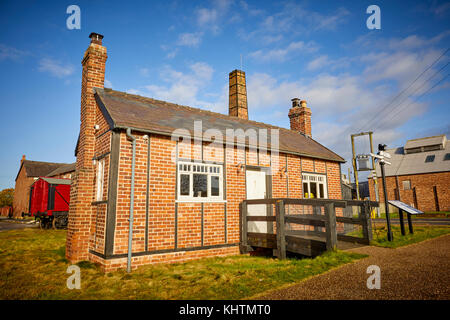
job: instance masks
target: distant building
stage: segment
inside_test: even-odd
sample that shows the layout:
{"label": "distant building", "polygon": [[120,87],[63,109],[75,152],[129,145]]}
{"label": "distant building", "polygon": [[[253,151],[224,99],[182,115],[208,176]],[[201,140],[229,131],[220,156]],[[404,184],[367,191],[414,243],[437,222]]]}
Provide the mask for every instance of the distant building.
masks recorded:
{"label": "distant building", "polygon": [[30,192],[30,188],[34,181],[43,176],[58,178],[66,178],[70,179],[72,174],[75,170],[75,164],[57,163],[34,161],[26,160],[25,155],[22,156],[18,173],[15,180],[15,187],[13,205],[13,217],[20,217],[24,213],[29,213]]}
{"label": "distant building", "polygon": [[[399,200],[423,211],[450,211],[450,146],[445,135],[439,136],[427,137],[418,139],[408,140],[404,147],[386,150],[393,157],[388,160],[392,165],[385,165],[388,200]],[[380,199],[381,203],[385,200],[382,190],[381,173],[378,163],[376,169]],[[375,199],[373,177],[369,176],[369,186],[371,199]]]}

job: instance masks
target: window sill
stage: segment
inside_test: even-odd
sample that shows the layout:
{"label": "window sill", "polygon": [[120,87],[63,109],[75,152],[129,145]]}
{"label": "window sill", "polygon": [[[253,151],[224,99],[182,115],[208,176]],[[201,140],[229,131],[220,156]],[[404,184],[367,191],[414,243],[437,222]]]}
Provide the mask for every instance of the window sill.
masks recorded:
{"label": "window sill", "polygon": [[179,199],[174,201],[177,203],[225,203],[228,201],[226,200],[213,200],[191,199]]}

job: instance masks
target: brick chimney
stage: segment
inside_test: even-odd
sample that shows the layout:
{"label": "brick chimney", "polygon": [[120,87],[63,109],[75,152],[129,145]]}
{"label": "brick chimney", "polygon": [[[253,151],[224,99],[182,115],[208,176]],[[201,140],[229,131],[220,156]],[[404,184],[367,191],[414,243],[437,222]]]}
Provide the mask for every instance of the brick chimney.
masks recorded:
{"label": "brick chimney", "polygon": [[79,139],[75,174],[72,176],[71,197],[69,212],[69,218],[68,231],[66,243],[66,256],[72,263],[84,260],[88,260],[89,252],[89,241],[91,216],[93,212],[93,208],[91,204],[94,199],[94,191],[95,169],[92,160],[94,156],[96,114],[97,106],[93,91],[93,87],[104,88],[105,65],[107,58],[107,53],[106,49],[102,44],[103,35],[92,33],[88,36],[91,40],[89,47],[85,51],[82,63],[81,109]]}
{"label": "brick chimney", "polygon": [[311,137],[311,110],[307,106],[305,100],[301,100],[297,98],[292,98],[292,107],[289,112],[290,124],[290,129],[296,131],[300,132],[310,137]]}
{"label": "brick chimney", "polygon": [[26,156],[24,155],[23,155],[21,160],[21,164],[26,160]]}
{"label": "brick chimney", "polygon": [[247,93],[246,88],[245,72],[238,70],[233,70],[229,75],[229,115],[237,117],[243,119],[248,119]]}

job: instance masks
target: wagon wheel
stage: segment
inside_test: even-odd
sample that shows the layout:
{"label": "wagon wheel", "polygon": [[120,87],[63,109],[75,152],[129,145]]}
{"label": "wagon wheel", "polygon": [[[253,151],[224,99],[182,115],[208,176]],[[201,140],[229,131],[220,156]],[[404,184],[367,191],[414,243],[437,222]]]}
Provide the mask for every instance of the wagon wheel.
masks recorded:
{"label": "wagon wheel", "polygon": [[41,229],[45,229],[45,223],[43,219],[41,218],[37,219],[39,220],[39,228]]}
{"label": "wagon wheel", "polygon": [[53,229],[57,229],[57,224],[55,216],[54,218],[53,216],[52,220],[51,224],[52,222],[52,227]]}

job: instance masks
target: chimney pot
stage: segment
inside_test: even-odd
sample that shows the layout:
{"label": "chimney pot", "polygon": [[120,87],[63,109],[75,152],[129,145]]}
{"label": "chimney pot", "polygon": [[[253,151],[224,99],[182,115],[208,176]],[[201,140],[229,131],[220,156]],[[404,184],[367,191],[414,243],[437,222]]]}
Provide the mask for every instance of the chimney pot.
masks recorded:
{"label": "chimney pot", "polygon": [[300,99],[298,98],[295,98],[291,99],[292,103],[292,107],[299,107],[300,105]]}
{"label": "chimney pot", "polygon": [[95,43],[101,45],[102,45],[102,40],[104,36],[100,34],[93,32],[89,35],[90,40],[91,38],[91,43]]}

